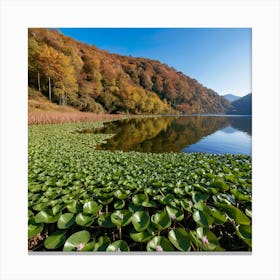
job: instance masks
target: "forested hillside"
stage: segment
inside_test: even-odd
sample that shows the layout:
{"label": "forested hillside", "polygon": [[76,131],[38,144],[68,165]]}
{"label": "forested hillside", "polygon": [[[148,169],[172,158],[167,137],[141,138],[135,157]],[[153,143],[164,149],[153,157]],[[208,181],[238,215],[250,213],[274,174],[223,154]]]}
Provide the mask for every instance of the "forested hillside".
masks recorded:
{"label": "forested hillside", "polygon": [[250,115],[252,114],[252,95],[251,93],[237,100],[232,102],[232,108],[227,112],[230,114]]}
{"label": "forested hillside", "polygon": [[80,111],[118,113],[145,114],[174,113],[224,113],[231,107],[230,102],[220,96],[212,90],[205,87],[195,80],[158,61],[154,60],[112,54],[81,42],[76,41],[70,37],[66,37],[56,30],[32,28],[28,30],[28,73],[29,95],[31,99],[35,96],[44,96],[52,102],[62,106],[69,105]]}

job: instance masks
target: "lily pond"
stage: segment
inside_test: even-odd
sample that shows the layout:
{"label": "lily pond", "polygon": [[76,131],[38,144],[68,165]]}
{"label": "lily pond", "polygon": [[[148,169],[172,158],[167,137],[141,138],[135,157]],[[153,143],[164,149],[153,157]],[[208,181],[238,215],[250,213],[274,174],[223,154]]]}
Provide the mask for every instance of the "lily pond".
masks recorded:
{"label": "lily pond", "polygon": [[251,223],[252,219],[251,206],[252,195],[251,136],[251,118],[245,117],[199,116],[171,117],[133,118],[110,122],[91,122],[29,126],[28,171],[28,250],[35,251],[110,252],[135,251],[162,252],[169,251],[251,251]]}

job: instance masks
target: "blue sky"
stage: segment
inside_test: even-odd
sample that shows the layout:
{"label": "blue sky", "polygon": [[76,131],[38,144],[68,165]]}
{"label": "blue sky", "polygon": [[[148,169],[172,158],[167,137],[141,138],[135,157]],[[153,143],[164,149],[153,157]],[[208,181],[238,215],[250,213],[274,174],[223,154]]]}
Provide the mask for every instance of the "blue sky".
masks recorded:
{"label": "blue sky", "polygon": [[232,93],[236,95],[243,96],[251,92],[251,28],[58,28],[62,33],[79,41],[82,41],[113,53],[124,55],[130,55],[136,57],[143,57],[158,60],[169,65],[189,76],[196,79],[205,86],[214,90],[221,95]]}

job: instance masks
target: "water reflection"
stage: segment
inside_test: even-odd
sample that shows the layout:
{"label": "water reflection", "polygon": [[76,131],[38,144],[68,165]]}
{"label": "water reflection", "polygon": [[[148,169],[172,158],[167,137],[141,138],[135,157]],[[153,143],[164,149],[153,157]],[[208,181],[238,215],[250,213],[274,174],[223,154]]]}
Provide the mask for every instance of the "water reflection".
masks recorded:
{"label": "water reflection", "polygon": [[[103,128],[94,132],[103,133],[116,134],[113,138],[109,139],[106,144],[99,145],[98,149],[149,152],[191,152],[228,153],[234,153],[251,154],[251,117],[206,116],[164,116],[166,117],[143,118],[129,119],[116,121],[109,123]],[[88,133],[93,131],[83,131]]]}

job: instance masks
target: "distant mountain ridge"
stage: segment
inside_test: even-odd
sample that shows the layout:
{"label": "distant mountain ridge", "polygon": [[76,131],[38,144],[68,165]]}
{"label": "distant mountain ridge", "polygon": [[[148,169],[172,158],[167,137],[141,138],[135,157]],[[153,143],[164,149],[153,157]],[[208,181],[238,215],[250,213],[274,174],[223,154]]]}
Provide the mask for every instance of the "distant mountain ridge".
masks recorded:
{"label": "distant mountain ridge", "polygon": [[232,102],[241,98],[242,97],[231,94],[227,94],[222,96],[223,97],[229,101],[230,102]]}
{"label": "distant mountain ridge", "polygon": [[233,114],[248,115],[252,115],[252,93],[249,94],[231,103],[232,107],[229,111],[228,109],[228,114]]}
{"label": "distant mountain ridge", "polygon": [[[28,33],[28,85],[33,92],[37,91],[38,95],[47,97],[52,102],[63,106],[67,105],[81,111],[117,113],[146,114],[184,113],[191,114],[225,114],[231,107],[230,102],[212,90],[204,86],[196,80],[182,73],[167,65],[155,60],[125,56],[110,53],[77,41],[70,37],[65,36],[58,31],[41,28],[29,28]],[[32,98],[31,93],[28,98]]]}

